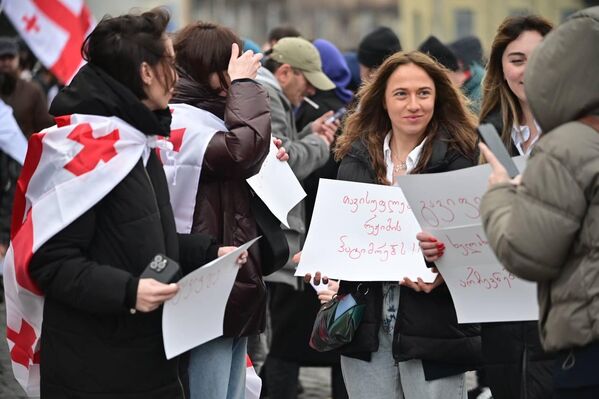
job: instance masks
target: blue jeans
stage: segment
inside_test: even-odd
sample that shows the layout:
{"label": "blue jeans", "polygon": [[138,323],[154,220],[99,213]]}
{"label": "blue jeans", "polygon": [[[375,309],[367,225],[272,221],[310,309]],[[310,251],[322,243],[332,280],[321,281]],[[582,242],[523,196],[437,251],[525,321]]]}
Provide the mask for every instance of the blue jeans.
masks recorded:
{"label": "blue jeans", "polygon": [[230,338],[220,337],[199,346],[191,350],[189,362],[189,383],[191,399],[245,399],[246,369],[247,337],[239,338]]}
{"label": "blue jeans", "polygon": [[457,375],[430,381],[425,380],[422,362],[418,360],[410,360],[396,364],[392,354],[392,335],[387,333],[381,328],[379,332],[379,348],[377,352],[372,353],[372,358],[370,362],[343,356],[341,356],[341,366],[346,387],[350,399],[467,399],[467,393],[465,386],[465,374]]}

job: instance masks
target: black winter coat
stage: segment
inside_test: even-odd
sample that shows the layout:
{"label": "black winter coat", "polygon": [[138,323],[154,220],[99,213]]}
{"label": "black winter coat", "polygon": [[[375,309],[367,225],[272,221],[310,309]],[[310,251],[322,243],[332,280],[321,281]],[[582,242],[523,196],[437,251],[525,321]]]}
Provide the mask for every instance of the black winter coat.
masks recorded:
{"label": "black winter coat", "polygon": [[[482,324],[482,340],[483,358],[485,370],[485,381],[490,388],[494,399],[538,399],[551,398],[553,390],[553,369],[555,355],[545,353],[540,343],[538,321],[527,321],[525,322],[511,322],[489,323]],[[503,124],[500,111],[496,110],[481,122],[493,124],[498,132],[502,132]],[[520,155],[513,142],[510,151],[511,155]]]}
{"label": "black winter coat", "polygon": [[[405,361],[411,359],[422,359],[426,380],[432,380],[458,374],[475,368],[481,363],[480,328],[479,324],[466,324],[458,325],[454,306],[447,285],[443,284],[428,294],[417,292],[403,285],[400,289],[400,299],[393,340],[393,355],[396,361]],[[340,354],[369,361],[372,353],[378,350],[378,332],[380,327],[383,302],[382,282],[352,282],[342,281],[339,292],[343,294],[355,292],[359,284],[363,285],[359,291],[369,290],[363,298],[366,308],[363,319],[351,343],[341,348]],[[339,170],[337,179],[375,184],[376,177],[368,151],[364,143],[357,140],[342,161]],[[444,138],[437,138],[434,143],[432,156],[423,173],[438,173],[470,167],[476,164],[476,155],[471,160],[450,149]]]}
{"label": "black winter coat", "polygon": [[[126,177],[98,203],[38,249],[31,260],[29,273],[45,294],[41,349],[41,398],[87,398],[102,399],[183,398],[183,388],[177,372],[178,359],[166,360],[162,339],[161,319],[162,307],[152,312],[131,314],[129,310],[135,307],[139,276],[155,254],[162,253],[178,261],[186,273],[216,257],[218,246],[206,235],[177,235],[165,175],[161,164],[153,150],[146,165],[140,160]],[[54,115],[81,113],[119,117],[146,134],[169,135],[170,112],[152,113],[126,88],[99,69],[88,64],[83,67],[69,86],[55,98],[51,110]]]}
{"label": "black winter coat", "polygon": [[0,244],[5,245],[7,249],[10,239],[10,233],[12,209],[13,202],[16,185],[21,169],[21,165],[4,152],[0,150]]}

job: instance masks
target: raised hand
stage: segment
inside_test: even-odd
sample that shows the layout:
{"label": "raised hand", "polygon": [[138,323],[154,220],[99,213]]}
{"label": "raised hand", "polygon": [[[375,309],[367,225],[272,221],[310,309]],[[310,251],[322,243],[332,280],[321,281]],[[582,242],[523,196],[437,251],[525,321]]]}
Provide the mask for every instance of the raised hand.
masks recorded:
{"label": "raised hand", "polygon": [[516,176],[514,179],[510,179],[509,175],[505,168],[495,156],[489,148],[483,143],[479,143],[479,147],[483,155],[492,168],[492,172],[488,180],[488,188],[490,188],[494,185],[507,182],[510,182],[515,185],[519,185],[521,181],[521,175]]}
{"label": "raised hand", "polygon": [[228,67],[228,74],[232,82],[233,80],[240,79],[247,79],[245,78],[253,79],[257,76],[257,72],[261,65],[260,61],[264,56],[260,53],[255,54],[253,51],[249,50],[245,52],[239,57],[240,50],[239,47],[236,43],[233,43],[231,49],[231,56]]}

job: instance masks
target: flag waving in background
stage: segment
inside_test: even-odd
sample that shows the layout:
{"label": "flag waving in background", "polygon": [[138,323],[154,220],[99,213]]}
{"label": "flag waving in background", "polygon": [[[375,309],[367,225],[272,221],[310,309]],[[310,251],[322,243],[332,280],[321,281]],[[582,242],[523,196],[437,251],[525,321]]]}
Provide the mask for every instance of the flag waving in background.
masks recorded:
{"label": "flag waving in background", "polygon": [[58,125],[33,135],[30,139],[27,155],[16,189],[11,232],[11,244],[6,254],[4,266],[4,280],[7,320],[7,337],[14,375],[29,396],[39,396],[39,354],[44,300],[43,293],[29,276],[28,267],[33,254],[45,243],[97,203],[115,187],[133,168],[142,156],[149,155],[148,146],[158,145],[154,137],[148,137],[118,118],[83,115],[73,115],[57,118]]}
{"label": "flag waving in background", "polygon": [[43,65],[47,68],[64,84],[69,83],[82,64],[81,49],[84,40],[95,26],[95,22],[84,0],[2,0],[3,10],[17,31]]}

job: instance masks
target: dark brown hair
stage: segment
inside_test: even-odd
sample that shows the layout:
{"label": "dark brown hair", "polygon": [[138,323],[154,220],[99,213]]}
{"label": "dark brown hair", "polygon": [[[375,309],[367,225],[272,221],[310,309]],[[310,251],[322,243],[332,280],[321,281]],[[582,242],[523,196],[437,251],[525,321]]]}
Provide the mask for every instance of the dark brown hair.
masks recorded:
{"label": "dark brown hair", "polygon": [[174,42],[177,66],[183,70],[198,83],[206,88],[210,88],[209,77],[211,73],[216,73],[219,79],[221,87],[226,90],[229,86],[224,74],[227,70],[231,54],[231,44],[237,43],[241,52],[243,48],[242,41],[231,29],[210,22],[197,22],[187,26],[177,33]]}
{"label": "dark brown hair", "polygon": [[500,111],[503,125],[503,129],[500,133],[503,141],[507,148],[512,148],[511,141],[511,130],[515,121],[520,121],[522,117],[522,111],[518,99],[505,81],[502,60],[506,47],[523,33],[527,31],[535,31],[544,37],[550,32],[553,26],[549,21],[539,16],[529,15],[527,16],[514,16],[506,18],[499,27],[492,44],[489,60],[487,64],[485,77],[483,81],[483,95],[480,116],[482,122],[492,113]]}
{"label": "dark brown hair", "polygon": [[278,26],[269,31],[268,38],[268,42],[277,42],[281,39],[287,37],[301,37],[300,32],[295,28],[291,26]]}
{"label": "dark brown hair", "polygon": [[177,78],[173,59],[166,54],[166,38],[165,29],[171,17],[164,8],[157,8],[139,15],[129,14],[117,17],[105,16],[85,40],[82,47],[82,55],[87,62],[100,68],[129,89],[140,99],[147,98],[140,72],[141,65],[144,61],[152,67],[162,66],[162,76],[160,80],[164,87],[166,92],[170,91]]}
{"label": "dark brown hair", "polygon": [[386,177],[386,166],[384,161],[383,146],[384,138],[392,128],[390,119],[384,105],[387,82],[396,69],[404,65],[413,64],[423,69],[434,82],[436,94],[433,115],[425,133],[427,140],[423,147],[422,154],[412,173],[418,173],[424,170],[430,160],[435,139],[439,137],[442,131],[446,132],[449,147],[469,158],[475,157],[477,137],[475,131],[477,125],[475,115],[466,107],[466,100],[462,93],[454,86],[449,78],[447,70],[428,56],[418,51],[408,52],[398,52],[386,59],[377,70],[370,81],[361,87],[357,95],[359,102],[355,110],[350,113],[346,121],[343,134],[338,138],[335,154],[337,160],[343,158],[356,140],[361,140],[366,144],[376,175],[377,183],[390,185]]}

